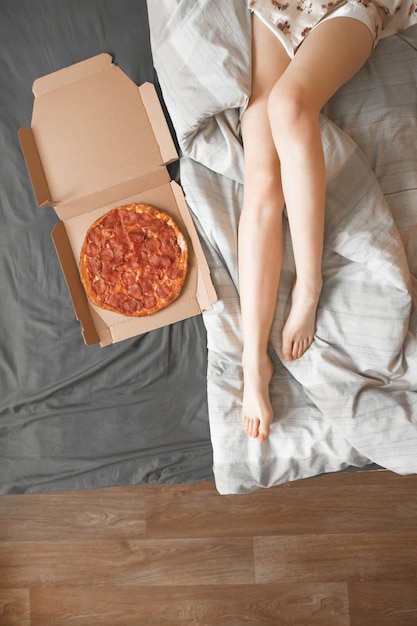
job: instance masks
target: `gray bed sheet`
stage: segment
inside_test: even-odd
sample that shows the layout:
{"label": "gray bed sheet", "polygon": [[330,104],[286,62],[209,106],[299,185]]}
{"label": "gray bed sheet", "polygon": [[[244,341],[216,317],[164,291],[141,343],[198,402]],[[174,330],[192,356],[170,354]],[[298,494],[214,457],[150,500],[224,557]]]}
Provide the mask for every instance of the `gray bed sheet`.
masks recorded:
{"label": "gray bed sheet", "polygon": [[[18,127],[30,125],[33,98],[31,89],[34,79],[102,52],[110,53],[118,65],[138,84],[148,81],[156,83],[150,48],[146,0],[0,0],[0,137],[1,155],[0,178],[0,488],[1,494],[89,488],[127,484],[188,482],[212,478],[212,451],[208,423],[206,386],[207,354],[205,327],[199,316],[106,348],[84,345],[50,235],[57,219],[52,208],[39,208],[34,198],[17,137]],[[171,175],[178,175],[174,164]]]}

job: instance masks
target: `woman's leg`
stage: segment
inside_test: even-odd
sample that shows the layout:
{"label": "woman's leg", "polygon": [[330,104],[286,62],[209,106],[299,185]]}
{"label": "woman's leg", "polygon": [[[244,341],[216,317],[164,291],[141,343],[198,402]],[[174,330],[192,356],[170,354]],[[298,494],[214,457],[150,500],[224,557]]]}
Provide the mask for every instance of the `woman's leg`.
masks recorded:
{"label": "woman's leg", "polygon": [[290,61],[277,39],[256,17],[253,21],[252,90],[249,105],[242,118],[242,132],[245,160],[244,195],[238,238],[239,282],[244,346],[242,359],[244,380],[244,388],[242,414],[242,425],[247,434],[262,441],[268,436],[272,413],[268,389],[273,370],[267,351],[268,341],[276,305],[278,286],[281,270],[282,242],[282,212],[284,204],[282,192],[279,160],[272,138],[268,114],[268,100],[271,90],[287,67]]}
{"label": "woman's leg", "polygon": [[253,21],[253,90],[249,106],[242,120],[242,131],[245,153],[245,182],[244,199],[239,229],[239,280],[244,340],[243,359],[244,387],[241,425],[247,434],[262,441],[267,438],[272,418],[272,409],[269,398],[269,383],[274,369],[266,351],[274,313],[281,269],[283,188],[293,243],[297,276],[292,295],[292,309],[283,330],[282,351],[284,358],[292,359],[301,356],[311,343],[314,335],[316,310],[321,287],[321,261],[323,238],[325,179],[324,163],[319,126],[319,111],[336,90],[358,71],[370,54],[372,47],[371,34],[364,25],[350,18],[335,18],[324,23],[309,35],[291,62],[272,33],[255,17]]}
{"label": "woman's leg", "polygon": [[365,25],[354,19],[340,17],[325,21],[312,31],[300,47],[288,68],[271,92],[268,109],[271,128],[275,146],[280,159],[282,183],[288,216],[296,268],[296,278],[293,289],[291,311],[282,331],[282,356],[290,360],[300,357],[310,345],[314,336],[316,311],[322,284],[321,271],[325,199],[325,169],[319,122],[320,111],[329,98],[361,68],[371,53],[373,42],[371,33]]}

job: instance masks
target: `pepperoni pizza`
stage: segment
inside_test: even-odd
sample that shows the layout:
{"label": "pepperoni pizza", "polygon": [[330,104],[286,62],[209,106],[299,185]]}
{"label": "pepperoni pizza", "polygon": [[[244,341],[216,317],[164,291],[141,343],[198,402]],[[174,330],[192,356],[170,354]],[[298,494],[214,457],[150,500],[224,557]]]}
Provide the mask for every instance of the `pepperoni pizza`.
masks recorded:
{"label": "pepperoni pizza", "polygon": [[169,305],[179,296],[187,275],[188,251],[185,238],[175,222],[168,214],[154,207],[135,203],[113,209],[95,221],[87,231],[82,247],[80,261],[80,273],[82,282],[88,297],[96,306],[128,316],[148,316]]}

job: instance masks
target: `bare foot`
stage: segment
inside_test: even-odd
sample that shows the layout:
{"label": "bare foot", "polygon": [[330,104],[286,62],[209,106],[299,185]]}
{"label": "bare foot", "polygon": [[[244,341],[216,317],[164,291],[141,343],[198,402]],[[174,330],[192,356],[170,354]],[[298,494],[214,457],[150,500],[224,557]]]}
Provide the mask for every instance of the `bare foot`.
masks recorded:
{"label": "bare foot", "polygon": [[317,287],[313,285],[305,289],[295,280],[293,287],[291,309],[282,331],[282,355],[285,360],[293,360],[301,357],[311,345],[314,337],[316,325],[316,312],[321,290],[321,283]]}
{"label": "bare foot", "polygon": [[267,354],[266,357],[259,367],[248,366],[243,368],[244,374],[244,386],[242,412],[242,427],[247,435],[261,442],[268,438],[273,415],[272,407],[270,402],[269,393],[269,385],[274,369],[272,362]]}

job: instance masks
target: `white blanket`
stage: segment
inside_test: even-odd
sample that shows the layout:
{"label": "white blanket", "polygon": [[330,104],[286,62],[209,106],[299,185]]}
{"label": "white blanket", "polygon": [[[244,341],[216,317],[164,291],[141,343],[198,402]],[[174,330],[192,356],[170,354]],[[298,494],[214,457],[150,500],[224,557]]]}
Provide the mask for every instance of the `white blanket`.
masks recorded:
{"label": "white blanket", "polygon": [[327,169],[326,231],[323,264],[324,287],[318,308],[316,339],[304,356],[295,362],[280,361],[280,330],[288,313],[290,290],[294,270],[290,239],[285,219],[284,267],[270,344],[276,370],[270,387],[274,418],[269,439],[262,444],[248,438],[240,428],[242,384],[241,360],[241,334],[236,255],[236,234],[242,198],[242,150],[239,132],[239,114],[250,92],[250,20],[245,0],[147,0],[155,68],[181,150],[180,169],[182,186],[203,242],[219,298],[212,311],[204,313],[208,342],[208,400],[216,485],[220,493],[238,493],[355,466],[360,468],[373,463],[399,473],[417,472],[417,317],[415,312],[417,259],[417,28],[381,42],[362,71],[330,101],[322,117],[322,133]]}

